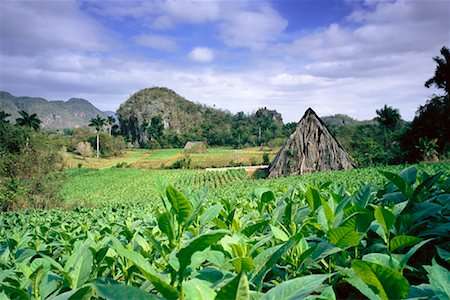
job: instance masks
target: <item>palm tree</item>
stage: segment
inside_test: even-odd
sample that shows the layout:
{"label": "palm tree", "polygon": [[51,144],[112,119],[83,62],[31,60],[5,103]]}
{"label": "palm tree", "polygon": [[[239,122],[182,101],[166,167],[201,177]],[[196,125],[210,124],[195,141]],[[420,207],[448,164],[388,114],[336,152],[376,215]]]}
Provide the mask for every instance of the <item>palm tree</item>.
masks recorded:
{"label": "palm tree", "polygon": [[114,116],[108,116],[106,121],[108,125],[109,134],[111,137],[111,131],[112,127],[114,124],[116,120],[115,120]]}
{"label": "palm tree", "polygon": [[95,127],[96,131],[96,157],[99,158],[99,133],[103,126],[105,126],[106,122],[105,118],[104,120],[100,115],[97,115],[96,118],[92,118],[90,122],[89,126],[94,127]]}
{"label": "palm tree", "polygon": [[401,118],[399,110],[385,104],[384,107],[379,110],[376,110],[377,117],[375,119],[383,128],[392,130],[394,129],[400,124]]}
{"label": "palm tree", "polygon": [[444,90],[448,97],[450,90],[450,52],[448,48],[444,46],[440,51],[443,58],[439,56],[434,57],[433,59],[437,64],[435,71],[434,76],[425,82],[425,86],[428,88],[433,85],[440,89],[444,89]]}
{"label": "palm tree", "polygon": [[1,112],[0,110],[0,123],[9,123],[9,120],[6,119],[10,116],[11,116],[11,115],[2,110]]}
{"label": "palm tree", "polygon": [[21,117],[16,119],[16,124],[22,126],[34,129],[36,131],[40,128],[41,120],[38,119],[36,114],[35,113],[30,115],[25,111],[22,110],[18,112],[21,116]]}

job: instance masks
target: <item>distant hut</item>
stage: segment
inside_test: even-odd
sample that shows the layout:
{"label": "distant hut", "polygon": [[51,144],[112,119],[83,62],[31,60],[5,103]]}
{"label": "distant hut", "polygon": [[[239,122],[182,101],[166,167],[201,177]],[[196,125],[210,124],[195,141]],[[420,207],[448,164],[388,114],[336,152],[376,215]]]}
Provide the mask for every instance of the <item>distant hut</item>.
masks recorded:
{"label": "distant hut", "polygon": [[299,122],[295,130],[281,148],[269,167],[268,173],[268,177],[272,178],[290,175],[301,174],[318,171],[349,169],[355,168],[355,164],[347,153],[328,129],[322,121],[310,107]]}
{"label": "distant hut", "polygon": [[207,152],[205,143],[200,141],[201,142],[194,142],[190,141],[186,143],[183,152],[186,153],[205,153]]}

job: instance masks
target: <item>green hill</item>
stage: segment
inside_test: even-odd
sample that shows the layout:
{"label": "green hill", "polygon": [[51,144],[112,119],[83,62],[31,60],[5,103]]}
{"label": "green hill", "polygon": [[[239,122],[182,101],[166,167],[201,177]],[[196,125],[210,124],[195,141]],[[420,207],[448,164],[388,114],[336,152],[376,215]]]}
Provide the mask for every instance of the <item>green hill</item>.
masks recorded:
{"label": "green hill", "polygon": [[65,102],[63,101],[49,101],[43,98],[33,97],[16,97],[7,92],[2,91],[0,94],[0,109],[12,115],[8,118],[15,123],[15,119],[19,117],[18,111],[23,110],[31,114],[36,113],[38,117],[42,122],[42,128],[51,130],[67,128],[71,128],[88,125],[91,119],[97,115],[104,117],[106,117],[106,114],[98,109],[87,100],[78,98],[72,98]]}

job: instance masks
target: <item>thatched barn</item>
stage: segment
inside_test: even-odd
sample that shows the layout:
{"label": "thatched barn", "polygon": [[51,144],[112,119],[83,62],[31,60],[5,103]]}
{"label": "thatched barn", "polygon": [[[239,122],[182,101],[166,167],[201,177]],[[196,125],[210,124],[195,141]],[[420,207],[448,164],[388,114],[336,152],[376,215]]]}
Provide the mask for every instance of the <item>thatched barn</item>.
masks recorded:
{"label": "thatched barn", "polygon": [[183,152],[186,153],[205,153],[207,152],[205,143],[200,141],[190,141],[186,143]]}
{"label": "thatched barn", "polygon": [[299,122],[295,130],[281,148],[269,167],[268,173],[268,177],[272,178],[290,175],[301,174],[318,171],[332,170],[351,169],[355,167],[355,164],[347,153],[321,120],[310,107]]}

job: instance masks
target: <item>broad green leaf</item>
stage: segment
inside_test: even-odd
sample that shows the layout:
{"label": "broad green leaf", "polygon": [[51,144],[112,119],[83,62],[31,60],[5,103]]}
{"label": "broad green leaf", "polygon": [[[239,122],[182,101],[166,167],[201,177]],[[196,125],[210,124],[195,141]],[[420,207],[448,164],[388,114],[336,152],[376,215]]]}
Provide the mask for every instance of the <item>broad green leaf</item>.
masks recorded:
{"label": "broad green leaf", "polygon": [[382,300],[382,298],[373,291],[361,278],[357,276],[353,269],[345,269],[341,271],[341,273],[346,275],[345,281],[346,281],[354,287],[362,294],[368,298],[366,299],[375,300]]}
{"label": "broad green leaf", "polygon": [[407,296],[409,289],[409,283],[399,272],[391,268],[374,263],[360,260],[352,260],[352,268],[358,277],[368,285],[374,292],[376,294],[385,300],[392,299],[402,299]]}
{"label": "broad green leaf", "polygon": [[97,296],[103,298],[107,300],[140,299],[161,300],[161,298],[155,295],[149,293],[136,287],[122,284],[113,284],[109,285],[105,284],[98,284],[97,282],[94,286]]}
{"label": "broad green leaf", "polygon": [[200,225],[203,226],[207,225],[210,222],[218,216],[223,207],[221,204],[215,204],[215,205],[208,207],[203,213],[200,218]]}
{"label": "broad green leaf", "polygon": [[91,286],[85,286],[81,287],[76,290],[74,290],[63,293],[51,298],[53,300],[87,300],[92,298],[93,294],[93,290]]}
{"label": "broad green leaf", "polygon": [[343,251],[342,248],[337,247],[327,242],[323,241],[305,251],[301,255],[299,259],[300,263],[299,271],[302,271],[311,265],[335,253]]}
{"label": "broad green leaf", "polygon": [[174,239],[174,226],[173,226],[171,214],[168,212],[159,213],[157,210],[157,221],[159,229],[168,237],[169,241],[173,241]]}
{"label": "broad green leaf", "polygon": [[337,246],[342,248],[351,247],[356,247],[359,243],[361,237],[360,236],[354,229],[347,227],[340,227],[329,230],[327,234],[330,242],[331,243]]}
{"label": "broad green leaf", "polygon": [[436,263],[435,259],[432,260],[432,266],[424,266],[424,267],[428,273],[428,276],[431,288],[436,296],[440,299],[450,299],[450,271]]}
{"label": "broad green leaf", "polygon": [[430,189],[438,180],[440,176],[445,172],[441,171],[436,174],[424,180],[414,191],[412,197],[415,201],[417,198],[417,197],[424,188]]}
{"label": "broad green leaf", "polygon": [[450,262],[450,251],[448,251],[440,247],[436,246],[436,247],[438,254],[441,258],[442,259],[448,262]]}
{"label": "broad green leaf", "polygon": [[381,253],[370,253],[363,256],[362,260],[374,263],[392,268],[396,270],[400,271],[400,263],[398,260],[387,254]]}
{"label": "broad green leaf", "polygon": [[417,171],[418,171],[416,167],[413,166],[403,170],[398,174],[410,185],[411,185],[415,183],[417,178]]}
{"label": "broad green leaf", "polygon": [[374,213],[375,218],[382,227],[383,228],[386,235],[389,236],[391,227],[392,227],[395,221],[395,215],[388,210],[380,206],[377,206]]}
{"label": "broad green leaf", "polygon": [[380,173],[384,176],[392,183],[403,193],[406,195],[408,185],[407,181],[398,175],[394,173],[390,172],[380,171]]}
{"label": "broad green leaf", "polygon": [[284,242],[288,241],[289,239],[288,235],[281,229],[277,227],[270,225],[270,227],[274,237]]}
{"label": "broad green leaf", "polygon": [[173,287],[161,279],[159,275],[155,269],[140,253],[124,248],[121,244],[117,239],[112,238],[114,248],[120,256],[124,257],[131,261],[143,274],[155,287],[164,297],[172,299],[177,298],[179,295],[178,291]]}
{"label": "broad green leaf", "polygon": [[271,289],[259,299],[262,300],[288,300],[303,299],[312,293],[318,290],[324,281],[335,274],[322,274],[320,275],[309,275],[285,281],[279,284],[275,287]]}
{"label": "broad green leaf", "polygon": [[184,247],[176,255],[179,260],[180,264],[180,271],[181,275],[185,271],[187,266],[191,263],[191,259],[193,254],[198,251],[201,251],[212,245],[216,243],[225,236],[229,232],[226,230],[214,230],[216,231],[211,231],[198,236],[193,239]]}
{"label": "broad green leaf", "polygon": [[371,186],[369,183],[358,190],[353,196],[354,202],[356,203],[363,208],[365,208],[371,198]]}
{"label": "broad green leaf", "polygon": [[269,191],[264,192],[261,197],[261,201],[264,203],[268,203],[276,199],[275,194],[274,195],[273,191],[269,190]]}
{"label": "broad green leaf", "polygon": [[314,213],[321,204],[321,199],[319,191],[316,189],[312,187],[308,187],[308,188],[305,194],[306,199],[308,204]]}
{"label": "broad green leaf", "polygon": [[256,232],[265,229],[269,224],[269,222],[267,221],[262,221],[251,225],[242,230],[242,231],[240,232],[249,237],[255,233]]}
{"label": "broad green leaf", "polygon": [[82,244],[78,244],[75,249],[71,256],[69,257],[64,266],[64,269],[70,278],[70,286],[73,290],[77,289],[85,283],[86,283],[90,276],[91,271],[93,263],[93,255],[89,248],[93,241],[88,239]]}
{"label": "broad green leaf", "polygon": [[415,254],[417,250],[430,241],[434,239],[427,239],[413,246],[403,257],[400,262],[400,269],[403,270],[403,269],[410,258]]}
{"label": "broad green leaf", "polygon": [[234,278],[234,279],[229,282],[218,291],[215,300],[229,300],[233,299],[238,300],[250,300],[250,291],[247,276],[245,273],[241,273]]}
{"label": "broad green leaf", "polygon": [[239,257],[230,261],[233,265],[235,267],[235,271],[238,273],[244,272],[247,273],[254,270],[255,268],[253,261],[254,260],[250,257]]}
{"label": "broad green leaf", "polygon": [[258,287],[271,267],[278,262],[285,253],[293,247],[300,241],[303,236],[302,234],[298,233],[290,238],[287,242],[283,243],[281,247],[276,250],[270,257],[267,262],[260,271],[256,274],[252,280],[253,283]]}
{"label": "broad green leaf", "polygon": [[398,235],[400,236],[396,236],[391,240],[390,245],[390,251],[392,252],[398,249],[405,248],[403,247],[411,246],[418,243],[418,242],[422,241],[422,239],[417,237],[405,235]]}
{"label": "broad green leaf", "polygon": [[188,300],[207,300],[214,299],[216,295],[216,292],[210,287],[210,283],[196,278],[195,278],[188,281],[184,282],[183,283],[185,299]]}
{"label": "broad green leaf", "polygon": [[176,215],[178,223],[181,224],[188,218],[191,212],[191,205],[188,199],[181,193],[177,190],[171,186],[169,185],[166,189],[166,194],[168,199],[171,204],[174,211]]}

